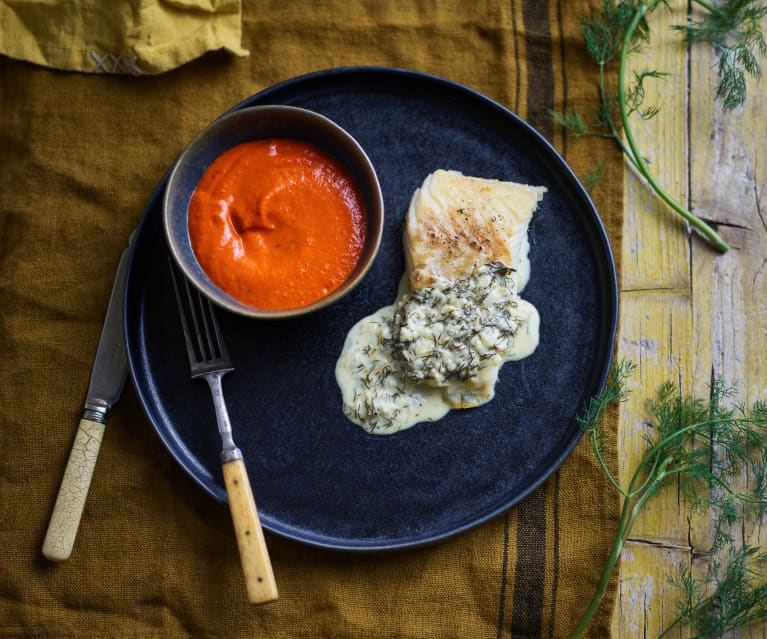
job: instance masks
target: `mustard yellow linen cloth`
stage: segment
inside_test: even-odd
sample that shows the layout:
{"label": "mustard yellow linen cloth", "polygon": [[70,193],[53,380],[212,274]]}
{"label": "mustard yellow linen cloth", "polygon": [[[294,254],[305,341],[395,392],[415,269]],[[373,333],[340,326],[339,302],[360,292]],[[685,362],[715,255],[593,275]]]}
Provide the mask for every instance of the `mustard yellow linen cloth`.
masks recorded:
{"label": "mustard yellow linen cloth", "polygon": [[160,73],[177,67],[210,51],[222,49],[238,56],[247,56],[247,51],[241,47],[241,0],[83,0],[63,2],[59,0],[0,0],[0,54],[54,68],[91,73],[125,73],[135,75]]}
{"label": "mustard yellow linen cloth", "polygon": [[[110,417],[73,554],[65,563],[51,564],[42,557],[41,546],[75,432],[119,255],[161,176],[198,131],[225,110],[264,87],[309,71],[353,65],[384,65],[433,73],[467,85],[511,108],[549,137],[579,175],[604,162],[603,184],[593,193],[619,260],[621,244],[622,161],[609,142],[570,139],[552,124],[548,109],[578,108],[589,113],[596,98],[592,71],[583,51],[577,17],[591,12],[587,0],[391,0],[258,1],[242,6],[242,44],[249,58],[214,52],[161,75],[130,76],[71,73],[0,56],[0,413],[0,637],[57,637],[496,638],[567,637],[588,605],[613,541],[619,506],[585,440],[546,483],[514,509],[469,532],[430,548],[376,555],[354,555],[316,549],[266,533],[281,599],[262,608],[248,605],[229,513],[202,492],[167,453],[142,411],[130,382]],[[608,637],[615,594],[615,578],[587,636]],[[616,414],[611,414],[609,447],[614,451]]]}

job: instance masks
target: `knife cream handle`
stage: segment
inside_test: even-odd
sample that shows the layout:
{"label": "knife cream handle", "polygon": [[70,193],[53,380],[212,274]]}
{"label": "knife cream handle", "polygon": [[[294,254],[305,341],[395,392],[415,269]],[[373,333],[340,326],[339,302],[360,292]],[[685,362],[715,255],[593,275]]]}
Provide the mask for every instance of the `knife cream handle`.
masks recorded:
{"label": "knife cream handle", "polygon": [[80,422],[64,474],[43,545],[43,555],[51,561],[65,561],[71,554],[104,433],[105,424],[83,418]]}
{"label": "knife cream handle", "polygon": [[245,578],[247,595],[249,603],[264,603],[277,600],[278,594],[274,576],[245,465],[241,458],[223,464],[222,469],[243,570]]}

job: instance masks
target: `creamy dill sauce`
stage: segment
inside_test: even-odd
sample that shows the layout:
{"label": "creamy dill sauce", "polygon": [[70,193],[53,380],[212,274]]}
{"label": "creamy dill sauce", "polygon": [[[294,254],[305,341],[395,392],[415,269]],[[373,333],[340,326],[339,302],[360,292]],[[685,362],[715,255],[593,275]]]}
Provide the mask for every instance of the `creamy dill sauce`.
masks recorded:
{"label": "creamy dill sauce", "polygon": [[420,423],[439,420],[452,409],[478,406],[492,400],[499,371],[505,362],[524,358],[533,353],[539,342],[539,315],[534,306],[519,297],[518,292],[526,283],[529,276],[529,261],[523,258],[515,271],[497,262],[483,266],[467,277],[452,281],[444,281],[417,291],[409,291],[407,276],[403,277],[395,302],[362,319],[350,330],[336,366],[336,379],[342,393],[344,414],[353,422],[372,434],[391,434]]}

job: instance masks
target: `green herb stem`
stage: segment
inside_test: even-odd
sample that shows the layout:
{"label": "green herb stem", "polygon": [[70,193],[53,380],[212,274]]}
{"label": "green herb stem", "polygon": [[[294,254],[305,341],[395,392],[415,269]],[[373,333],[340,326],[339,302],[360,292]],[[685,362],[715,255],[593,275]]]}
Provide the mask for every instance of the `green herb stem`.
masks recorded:
{"label": "green herb stem", "polygon": [[623,506],[614,546],[602,573],[593,599],[571,635],[571,639],[579,639],[587,629],[594,615],[599,608],[607,590],[612,573],[620,557],[626,539],[630,530],[630,526],[635,518],[631,516],[631,499],[625,499]]}
{"label": "green herb stem", "polygon": [[656,0],[652,3],[644,4],[637,8],[633,19],[625,33],[620,55],[618,73],[618,89],[620,114],[625,137],[631,152],[626,154],[638,170],[663,201],[703,234],[718,252],[726,253],[729,249],[727,243],[704,221],[692,213],[674,198],[663,188],[650,171],[637,145],[629,119],[629,115],[625,98],[625,78],[627,58],[632,45],[633,35],[637,27],[646,14],[658,5],[663,0]]}
{"label": "green herb stem", "polygon": [[[625,144],[622,137],[616,128],[612,119],[606,112],[604,118],[610,133],[609,137],[613,138],[629,161],[639,170],[639,167],[631,150]],[[606,91],[605,72],[605,61],[599,62],[599,89],[600,101],[602,105],[608,104]]]}
{"label": "green herb stem", "polygon": [[[655,490],[649,490],[637,498],[630,497],[625,499],[623,506],[614,546],[601,575],[597,587],[595,595],[576,628],[571,635],[571,639],[579,639],[588,627],[594,615],[598,610],[607,591],[610,579],[634,524],[648,499],[654,494]],[[654,481],[659,482],[663,480],[664,476],[662,472]]]}
{"label": "green herb stem", "polygon": [[[569,113],[550,112],[555,122],[579,136],[587,135],[613,139],[637,173],[668,207],[684,219],[692,232],[697,232],[717,250],[723,253],[730,248],[709,223],[696,215],[663,187],[652,173],[637,144],[629,119],[635,113],[646,120],[660,112],[657,106],[643,106],[644,94],[643,81],[648,78],[660,78],[668,74],[655,70],[646,70],[635,74],[634,83],[627,82],[627,58],[641,51],[650,40],[650,27],[647,21],[647,15],[661,5],[670,6],[670,0],[603,0],[602,12],[595,18],[581,18],[581,26],[587,53],[598,66],[600,107],[595,124],[589,125],[575,109]],[[706,14],[698,19],[689,16],[686,24],[671,27],[684,34],[687,43],[708,42],[718,58],[716,97],[726,109],[736,108],[745,102],[748,92],[748,77],[759,79],[762,75],[759,57],[767,57],[767,41],[762,30],[763,18],[767,13],[764,0],[719,0],[717,7],[711,0],[693,0]],[[613,63],[618,65],[618,86],[615,92],[605,82],[606,68]],[[594,181],[591,174],[586,188],[593,187]]]}
{"label": "green herb stem", "polygon": [[[603,456],[603,443],[598,434],[601,418],[610,405],[626,398],[623,382],[634,368],[623,361],[616,365],[605,391],[590,401],[584,415],[578,419],[582,429],[587,432],[600,465],[611,483],[623,497],[613,547],[598,581],[595,595],[571,636],[576,639],[584,634],[605,597],[610,580],[634,525],[648,501],[666,486],[675,481],[683,488],[682,495],[694,507],[703,507],[718,517],[718,523],[744,521],[762,516],[766,504],[764,478],[767,471],[767,403],[757,401],[750,410],[744,406],[726,408],[720,404],[721,399],[734,395],[734,388],[727,388],[719,382],[712,384],[710,397],[706,401],[679,396],[673,384],[663,384],[658,391],[657,399],[648,402],[650,413],[647,449],[634,470],[624,490],[610,474]],[[730,545],[730,564],[721,580],[716,574],[712,577],[717,583],[717,593],[713,598],[701,599],[702,586],[683,574],[680,582],[686,589],[688,602],[677,620],[668,629],[682,625],[707,628],[699,637],[718,636],[721,628],[731,629],[767,617],[767,585],[752,587],[748,580],[748,569],[743,562],[754,553],[749,550],[733,552]],[[747,494],[735,490],[727,481],[742,472],[758,477],[755,489]],[[721,464],[711,457],[713,447],[721,447],[726,463]],[[726,535],[715,540],[715,546],[723,540],[731,544]]]}
{"label": "green herb stem", "polygon": [[646,502],[656,491],[658,486],[666,477],[665,469],[672,462],[672,458],[665,458],[657,467],[657,471],[643,493],[630,489],[640,475],[636,471],[630,483],[628,492],[621,491],[625,496],[615,543],[601,575],[594,598],[584,614],[570,639],[577,639],[582,636],[602,602],[607,590],[612,573],[623,549],[624,545],[637,518]]}
{"label": "green herb stem", "polygon": [[627,493],[623,490],[618,482],[610,471],[599,448],[598,444],[596,440],[597,435],[596,431],[592,431],[590,435],[592,442],[592,448],[595,452],[598,462],[608,480],[619,493],[625,497],[628,497]]}
{"label": "green herb stem", "polygon": [[705,9],[710,12],[717,15],[721,15],[721,12],[718,7],[710,3],[705,0],[692,0],[697,4]]}

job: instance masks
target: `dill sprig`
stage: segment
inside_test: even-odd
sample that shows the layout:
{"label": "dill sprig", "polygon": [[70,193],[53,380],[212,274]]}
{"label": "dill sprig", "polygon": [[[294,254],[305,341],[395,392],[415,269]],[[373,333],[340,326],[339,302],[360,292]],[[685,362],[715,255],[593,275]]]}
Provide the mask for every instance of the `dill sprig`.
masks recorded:
{"label": "dill sprig", "polygon": [[678,627],[687,627],[695,638],[720,637],[727,633],[767,618],[767,584],[762,581],[755,567],[767,563],[767,556],[754,547],[746,545],[728,548],[727,557],[724,563],[714,562],[703,578],[695,578],[686,566],[682,566],[679,576],[668,580],[682,592],[682,600],[679,605],[679,616],[659,635],[661,639]]}
{"label": "dill sprig", "polygon": [[[646,69],[627,77],[627,58],[643,51],[650,42],[650,27],[646,17],[661,5],[670,9],[669,0],[603,0],[600,12],[593,17],[581,19],[581,30],[587,52],[598,68],[599,110],[591,124],[576,111],[562,113],[550,112],[555,122],[578,135],[595,135],[614,139],[629,161],[664,202],[696,229],[720,252],[726,252],[729,247],[713,228],[668,193],[653,175],[635,140],[631,123],[632,115],[648,120],[659,112],[658,105],[645,105],[645,80],[665,78],[666,74],[657,70]],[[718,7],[705,0],[692,0],[705,11],[704,17],[676,27],[688,42],[709,42],[718,56],[718,75],[717,96],[729,110],[745,102],[747,92],[747,76],[761,78],[760,57],[767,57],[767,45],[761,29],[761,21],[767,10],[763,0],[726,0]],[[617,87],[608,87],[606,70],[617,64]]]}
{"label": "dill sprig", "polygon": [[[590,401],[578,421],[590,442],[601,468],[614,488],[622,495],[623,502],[615,543],[598,585],[597,593],[572,636],[581,637],[605,595],[610,577],[634,523],[648,500],[669,484],[677,486],[682,499],[693,509],[713,514],[716,522],[713,549],[720,549],[732,541],[727,532],[727,525],[762,516],[767,508],[767,403],[759,400],[750,407],[734,402],[736,388],[716,380],[711,384],[709,397],[702,399],[682,395],[673,383],[664,383],[647,403],[648,415],[646,438],[647,448],[625,488],[621,486],[612,469],[602,427],[602,418],[610,406],[627,398],[626,381],[634,369],[633,364],[623,361],[614,367],[605,390]],[[734,479],[745,474],[751,478],[746,492],[733,488]]]}
{"label": "dill sprig", "polygon": [[683,32],[688,42],[708,42],[713,46],[718,58],[718,75],[717,96],[728,110],[743,105],[747,97],[747,75],[757,79],[761,78],[760,57],[767,57],[767,44],[761,29],[762,18],[767,14],[767,7],[759,0],[729,0],[720,7],[698,0],[699,4],[707,9],[706,14],[700,19],[675,28]]}
{"label": "dill sprig", "polygon": [[603,177],[605,168],[604,163],[600,163],[599,165],[582,176],[581,175],[581,180],[587,192],[591,193],[601,181]]}

